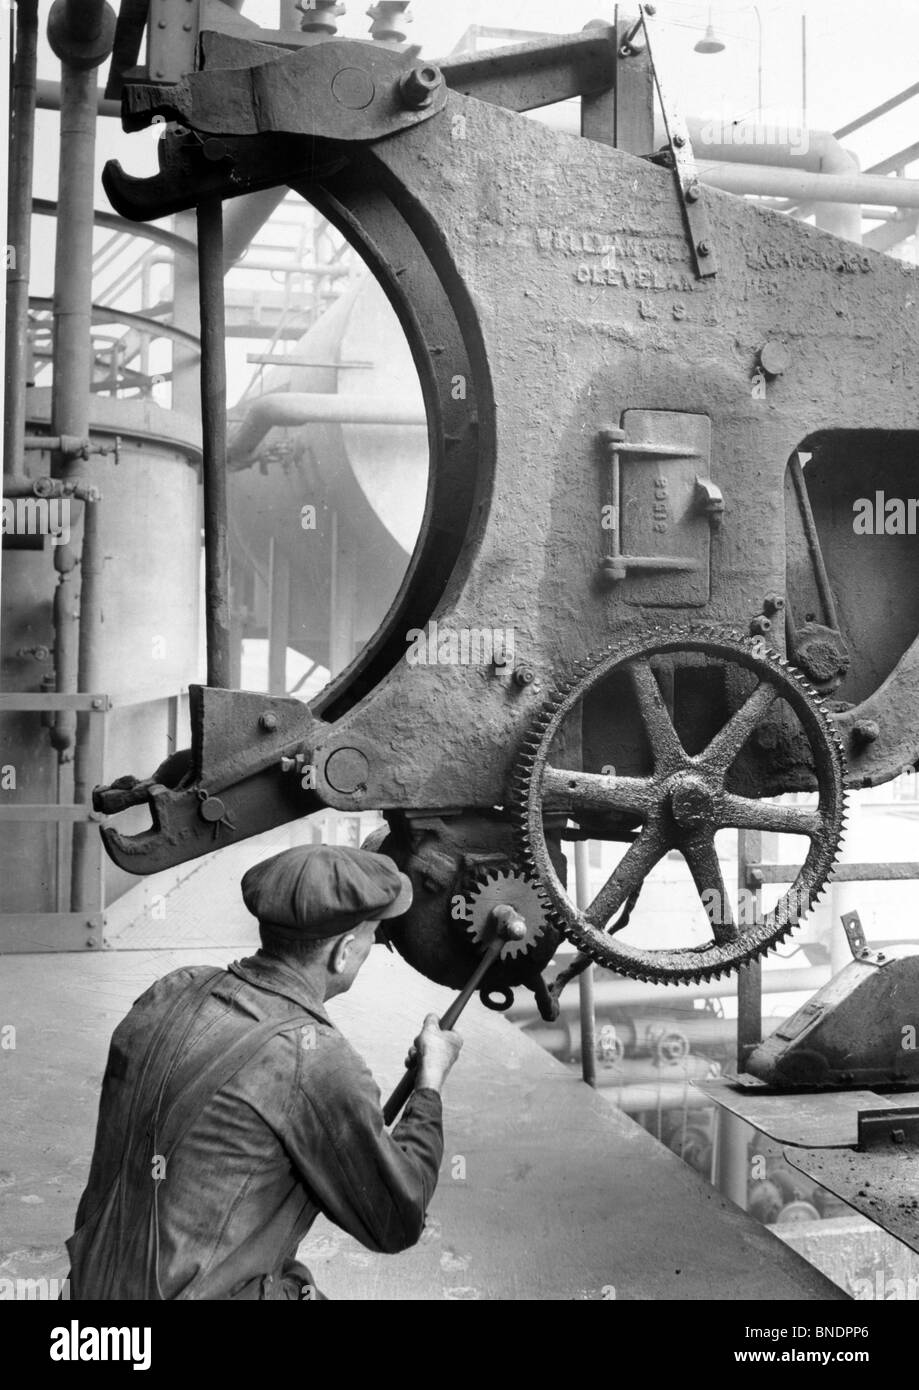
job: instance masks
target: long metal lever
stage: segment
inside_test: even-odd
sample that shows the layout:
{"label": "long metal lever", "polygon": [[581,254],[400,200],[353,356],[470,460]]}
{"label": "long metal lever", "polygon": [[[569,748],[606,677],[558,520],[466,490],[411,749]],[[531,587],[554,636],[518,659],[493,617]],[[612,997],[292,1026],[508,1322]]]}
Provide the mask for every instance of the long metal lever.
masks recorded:
{"label": "long metal lever", "polygon": [[[504,905],[497,905],[491,915],[495,930],[494,938],[487,947],[466,984],[439,1020],[442,1031],[453,1028],[473,994],[479,986],[490,968],[497,960],[503,948],[509,941],[522,940],[526,933],[526,924],[514,908]],[[386,1125],[392,1124],[399,1114],[414,1090],[417,1066],[409,1067],[383,1107],[383,1117]]]}

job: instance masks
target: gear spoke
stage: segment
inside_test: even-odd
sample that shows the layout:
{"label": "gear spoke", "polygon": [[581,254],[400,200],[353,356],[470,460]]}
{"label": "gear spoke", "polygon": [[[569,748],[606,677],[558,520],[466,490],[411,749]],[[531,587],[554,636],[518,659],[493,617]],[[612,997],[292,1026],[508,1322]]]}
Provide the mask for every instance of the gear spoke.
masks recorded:
{"label": "gear spoke", "polygon": [[668,710],[648,660],[629,662],[628,669],[650,744],[656,773],[672,771],[686,762],[687,756],[678,737]]}
{"label": "gear spoke", "polygon": [[574,810],[602,812],[615,811],[626,812],[646,818],[655,805],[652,779],[611,776],[568,770],[562,770],[546,766],[542,786],[547,808],[570,805]]}
{"label": "gear spoke", "polygon": [[763,801],[726,793],[721,800],[720,824],[740,829],[764,831],[807,836],[814,839],[823,832],[823,822],[817,809],[812,807]]}
{"label": "gear spoke", "polygon": [[644,879],[664,855],[668,846],[657,833],[646,827],[631,845],[602,889],[586,909],[585,916],[592,925],[602,929],[623,904],[641,885]]}
{"label": "gear spoke", "polygon": [[[802,913],[782,906],[813,902],[833,869],[845,819],[845,763],[841,742],[829,712],[812,687],[780,657],[736,633],[688,626],[624,636],[621,646],[588,663],[547,702],[524,745],[512,793],[520,857],[545,895],[552,920],[592,961],[635,979],[672,983],[711,980],[761,957],[785,938]],[[718,830],[725,827],[804,835],[810,839],[806,857],[781,904],[747,921],[728,896],[716,846]],[[665,659],[678,671],[701,658],[707,667],[720,666],[726,689],[737,690],[736,676],[743,675],[745,695],[701,754],[684,750],[655,662]],[[705,908],[711,930],[701,939],[688,933],[663,941],[650,920],[646,930],[633,910],[644,880],[672,846],[683,854],[696,891]],[[556,847],[566,811],[581,821],[581,834],[603,837],[620,816],[637,827],[637,835],[586,911],[578,907],[558,870]],[[788,770],[760,768],[762,776],[743,796],[728,792],[725,785],[735,759],[777,699],[795,716],[808,746]],[[641,719],[653,771],[644,776],[616,777],[547,766],[572,721],[581,718],[585,740],[610,750],[635,738],[634,717]],[[813,770],[819,792],[818,805],[786,805],[771,799],[801,767]],[[626,677],[635,692],[631,724],[619,730],[620,712],[599,703],[610,679]],[[678,914],[685,894],[673,894],[673,911]]]}
{"label": "gear spoke", "polygon": [[712,834],[702,834],[687,839],[680,847],[710,921],[715,941],[719,945],[736,941],[738,934],[720,863]]}
{"label": "gear spoke", "polygon": [[741,707],[715,737],[697,760],[699,764],[720,769],[729,768],[755,729],[778,697],[779,692],[771,683],[763,680]]}

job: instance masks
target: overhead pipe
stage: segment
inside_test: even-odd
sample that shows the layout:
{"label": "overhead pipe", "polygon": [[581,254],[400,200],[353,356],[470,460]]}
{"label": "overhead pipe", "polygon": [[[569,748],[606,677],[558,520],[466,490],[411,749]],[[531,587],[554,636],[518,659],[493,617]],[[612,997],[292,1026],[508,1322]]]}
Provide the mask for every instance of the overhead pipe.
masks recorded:
{"label": "overhead pipe", "polygon": [[[800,200],[802,187],[810,193],[811,201],[833,205],[818,208],[818,226],[850,240],[861,242],[861,202],[880,202],[898,206],[913,206],[912,202],[897,204],[889,191],[894,181],[885,181],[886,188],[860,174],[857,158],[831,132],[805,129],[795,132],[799,139],[777,139],[777,127],[759,123],[727,122],[718,118],[686,117],[701,182],[736,193],[777,193]],[[548,124],[569,134],[580,134],[580,115],[571,107],[554,108]],[[666,132],[659,126],[652,142],[657,149],[666,142]],[[739,170],[723,169],[725,165],[737,165]],[[835,205],[846,203],[851,206],[843,210]],[[488,54],[475,61],[487,62]],[[804,175],[814,176],[808,183]]]}
{"label": "overhead pipe", "polygon": [[[712,981],[686,986],[651,985],[623,977],[608,978],[598,977],[595,987],[597,1011],[639,1006],[664,1013],[671,1002],[678,1007],[696,999],[737,997],[737,975],[723,981]],[[779,969],[763,971],[763,994],[812,993],[827,983],[830,973],[827,966],[810,966],[794,969]],[[522,990],[507,1015],[515,1023],[538,1017],[534,995]],[[560,1002],[562,1012],[574,1014],[578,1009],[578,999],[575,993],[562,994]]]}
{"label": "overhead pipe", "polygon": [[28,325],[30,261],[30,228],[34,149],[38,23],[38,0],[21,0],[16,9],[16,51],[12,78],[13,94],[9,152],[7,241],[14,258],[7,271],[6,330],[6,370],[4,395],[3,472],[11,479],[25,476],[22,442],[26,426],[26,393],[29,359]]}
{"label": "overhead pipe", "polygon": [[738,194],[756,194],[793,198],[797,202],[807,201],[833,203],[875,203],[898,208],[919,208],[919,180],[862,174],[852,175],[815,174],[788,169],[746,164],[729,165],[706,162],[698,164],[699,177],[705,184]]}
{"label": "overhead pipe", "polygon": [[231,440],[227,455],[228,463],[235,468],[245,467],[260,442],[272,428],[301,426],[309,424],[326,424],[392,426],[426,428],[427,420],[424,411],[415,406],[398,405],[387,399],[337,394],[281,392],[263,396],[253,402]]}
{"label": "overhead pipe", "polygon": [[711,1107],[715,1104],[707,1094],[688,1081],[684,1084],[668,1082],[657,1085],[646,1084],[620,1085],[617,1081],[608,1079],[602,1068],[598,1073],[596,1086],[609,1102],[626,1114],[633,1116],[647,1112],[694,1111]]}
{"label": "overhead pipe", "polygon": [[[650,1015],[637,1019],[616,1011],[599,1015],[597,1019],[598,1034],[602,1039],[604,1026],[614,1029],[616,1038],[634,1056],[670,1056],[676,1060],[696,1049],[730,1048],[734,1045],[737,1021],[702,1011],[670,1014],[664,1008],[659,1015]],[[522,1031],[542,1048],[564,1062],[580,1061],[583,1052],[576,1019],[562,1015],[551,1025],[538,1019],[522,1024]],[[771,1015],[763,1021],[763,1033],[766,1037],[785,1021],[787,1015]],[[597,1055],[603,1056],[603,1041],[596,1048]]]}
{"label": "overhead pipe", "polygon": [[[844,148],[833,134],[829,131],[797,129],[794,140],[786,129],[783,137],[779,127],[749,122],[731,122],[726,132],[724,122],[691,117],[687,123],[696,158],[706,167],[709,159],[723,163],[760,166],[805,172],[823,177],[836,175],[851,178],[859,176],[860,168],[856,155]],[[868,200],[857,192],[846,208],[838,207],[839,199],[826,199],[828,206],[816,207],[817,226],[845,239],[860,242],[862,237],[862,216],[859,204]],[[710,178],[701,172],[702,181],[716,187]],[[722,138],[712,138],[717,132]]]}

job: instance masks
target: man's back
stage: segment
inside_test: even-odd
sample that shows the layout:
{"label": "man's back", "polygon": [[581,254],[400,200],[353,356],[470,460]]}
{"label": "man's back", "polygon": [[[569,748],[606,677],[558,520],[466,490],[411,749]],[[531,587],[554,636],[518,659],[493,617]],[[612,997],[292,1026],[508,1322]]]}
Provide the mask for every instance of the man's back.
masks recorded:
{"label": "man's back", "polygon": [[[271,1298],[284,1268],[320,1211],[373,1250],[394,1252],[411,1246],[419,1237],[442,1157],[441,1100],[434,1090],[418,1090],[391,1137],[383,1128],[378,1089],[365,1065],[337,1030],[303,978],[286,964],[260,954],[217,973],[207,967],[187,967],[159,981],[139,999],[113,1036],[104,1082],[93,1163],[70,1245],[73,1297],[196,1299]],[[120,1210],[109,1199],[121,1170],[124,1200]],[[187,1125],[172,1153],[162,1151],[172,1142],[183,1109]],[[101,1226],[108,1263],[100,1273],[97,1253]],[[214,1094],[213,1080],[244,1058]],[[248,1041],[268,1035],[252,1056]],[[152,1060],[149,1045],[160,1034]]]}

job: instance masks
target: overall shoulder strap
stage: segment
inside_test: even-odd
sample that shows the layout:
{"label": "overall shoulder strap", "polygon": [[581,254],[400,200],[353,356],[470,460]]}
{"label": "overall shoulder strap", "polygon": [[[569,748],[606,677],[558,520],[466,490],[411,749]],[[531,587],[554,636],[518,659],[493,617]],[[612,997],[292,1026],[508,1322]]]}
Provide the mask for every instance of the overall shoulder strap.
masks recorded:
{"label": "overall shoulder strap", "polygon": [[289,1029],[310,1024],[315,1016],[304,1012],[279,1020],[271,1020],[247,1029],[244,1035],[192,1077],[172,1100],[162,1119],[155,1120],[154,1131],[156,1151],[166,1158],[173,1152],[208,1102],[275,1036]]}

